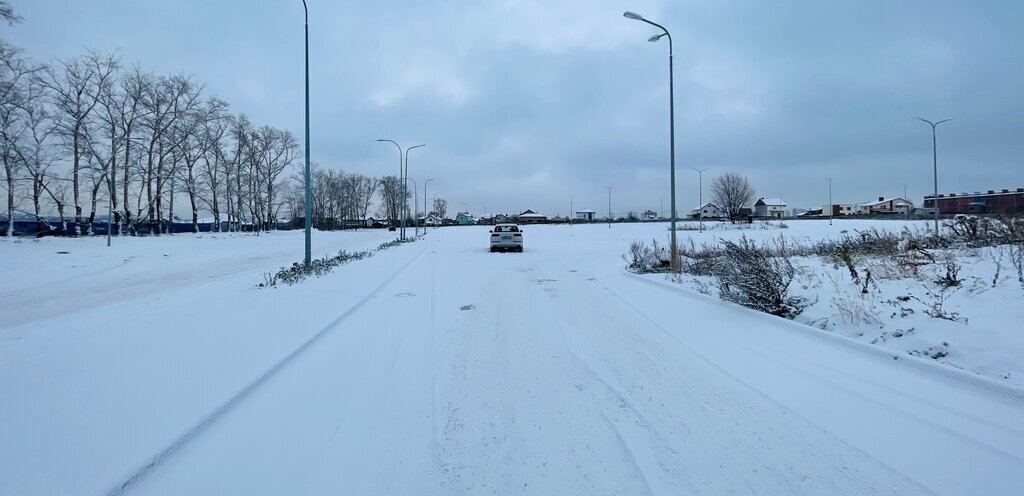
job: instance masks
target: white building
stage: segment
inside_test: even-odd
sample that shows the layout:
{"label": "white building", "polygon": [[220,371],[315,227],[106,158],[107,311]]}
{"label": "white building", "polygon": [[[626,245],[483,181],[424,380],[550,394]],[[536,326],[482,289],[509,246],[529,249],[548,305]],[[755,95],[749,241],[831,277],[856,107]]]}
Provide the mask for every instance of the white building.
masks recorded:
{"label": "white building", "polygon": [[895,214],[906,215],[914,209],[914,204],[902,198],[891,198],[887,199],[880,196],[876,202],[865,203],[860,205],[858,210],[861,215],[876,215]]}
{"label": "white building", "polygon": [[575,211],[575,219],[580,220],[593,221],[594,219],[595,211],[590,209],[583,209]]}
{"label": "white building", "polygon": [[787,216],[786,208],[787,204],[780,198],[759,198],[754,205],[754,216],[764,218],[781,218]]}
{"label": "white building", "polygon": [[726,216],[726,212],[715,205],[714,203],[708,202],[704,206],[697,208],[691,209],[691,217],[695,219],[719,219]]}
{"label": "white building", "polygon": [[850,204],[833,204],[830,209],[829,205],[823,205],[821,212],[822,212],[822,216],[828,217],[831,209],[831,216],[835,217],[840,216],[854,215],[855,211],[854,205]]}

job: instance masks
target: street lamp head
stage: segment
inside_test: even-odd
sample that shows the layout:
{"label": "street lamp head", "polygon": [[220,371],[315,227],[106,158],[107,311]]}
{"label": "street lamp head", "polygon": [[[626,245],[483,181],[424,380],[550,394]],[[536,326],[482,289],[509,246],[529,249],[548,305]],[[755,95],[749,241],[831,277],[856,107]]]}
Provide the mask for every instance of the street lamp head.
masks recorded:
{"label": "street lamp head", "polygon": [[630,11],[624,11],[623,16],[629,19],[636,20],[644,20],[644,18],[640,15],[634,12]]}
{"label": "street lamp head", "polygon": [[651,36],[648,40],[650,42],[656,42],[660,40],[664,35],[665,37],[665,33],[660,34]]}

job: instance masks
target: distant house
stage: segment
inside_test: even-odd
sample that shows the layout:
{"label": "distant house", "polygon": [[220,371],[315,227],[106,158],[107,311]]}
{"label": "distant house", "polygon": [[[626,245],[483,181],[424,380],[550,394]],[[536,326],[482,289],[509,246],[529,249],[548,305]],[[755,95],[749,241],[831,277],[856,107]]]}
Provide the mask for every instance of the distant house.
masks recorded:
{"label": "distant house", "polygon": [[575,211],[575,218],[578,220],[593,221],[594,219],[595,211],[590,209],[583,209]]}
{"label": "distant house", "polygon": [[498,214],[493,217],[493,223],[496,224],[507,223],[511,221],[511,219],[508,215],[502,214]]}
{"label": "distant house", "polygon": [[831,209],[832,213],[831,216],[836,217],[836,216],[853,215],[855,212],[854,206],[849,204],[832,204],[830,209],[828,205],[823,206],[821,210],[823,216],[829,216],[829,212]]}
{"label": "distant house", "polygon": [[823,209],[812,209],[797,213],[797,209],[794,209],[793,213],[794,217],[804,218],[813,217],[821,217]]}
{"label": "distant house", "polygon": [[762,218],[781,218],[786,216],[786,208],[787,204],[780,198],[759,198],[754,205],[754,216]]}
{"label": "distant house", "polygon": [[432,213],[426,217],[420,216],[417,220],[419,225],[436,227],[442,225],[443,223],[442,219],[436,214]]}
{"label": "distant house", "polygon": [[695,208],[691,210],[691,217],[695,219],[703,218],[706,219],[717,219],[725,216],[726,212],[719,208],[714,203],[708,202],[702,207]]}
{"label": "distant house", "polygon": [[364,222],[364,226],[367,227],[379,228],[384,226],[386,222],[386,219],[376,219],[373,217],[368,217]]}
{"label": "distant house", "polygon": [[544,223],[548,221],[548,217],[545,215],[537,213],[531,210],[527,210],[519,214],[518,219],[518,223],[523,224],[531,224]]}
{"label": "distant house", "polygon": [[908,215],[914,208],[913,203],[901,198],[891,198],[887,199],[880,196],[876,202],[865,203],[860,205],[858,210],[861,215],[889,215],[893,214]]}
{"label": "distant house", "polygon": [[477,220],[467,212],[461,212],[456,215],[455,223],[458,225],[472,225],[477,223]]}
{"label": "distant house", "polygon": [[645,221],[650,221],[655,220],[658,218],[658,214],[655,212],[651,210],[645,210],[642,215],[642,219]]}

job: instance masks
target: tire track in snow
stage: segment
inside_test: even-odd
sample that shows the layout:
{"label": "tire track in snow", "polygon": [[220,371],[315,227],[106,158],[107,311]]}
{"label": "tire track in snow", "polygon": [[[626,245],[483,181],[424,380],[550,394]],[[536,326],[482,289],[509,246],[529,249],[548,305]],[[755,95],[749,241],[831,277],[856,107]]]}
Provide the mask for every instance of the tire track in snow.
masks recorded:
{"label": "tire track in snow", "polygon": [[426,249],[422,249],[369,293],[291,352],[273,365],[193,426],[144,464],[128,475],[123,482],[106,492],[106,496],[119,496],[128,493],[134,485],[173,456],[191,441],[199,436],[245,400],[252,393],[318,342],[331,331],[357,311],[367,302],[374,298],[378,293],[415,262]]}

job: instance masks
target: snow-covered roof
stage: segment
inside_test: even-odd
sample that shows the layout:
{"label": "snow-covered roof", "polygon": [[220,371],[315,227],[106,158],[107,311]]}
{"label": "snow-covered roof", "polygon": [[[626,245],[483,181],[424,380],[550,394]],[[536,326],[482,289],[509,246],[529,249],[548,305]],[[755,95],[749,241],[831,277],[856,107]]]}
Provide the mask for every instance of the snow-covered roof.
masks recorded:
{"label": "snow-covered roof", "polygon": [[896,201],[900,201],[904,202],[909,203],[908,201],[902,198],[888,198],[879,201],[869,202],[860,204],[861,207],[866,207],[875,206],[890,202]]}
{"label": "snow-covered roof", "polygon": [[780,198],[762,198],[757,201],[767,206],[771,206],[784,207],[788,205]]}
{"label": "snow-covered roof", "polygon": [[518,216],[521,218],[546,218],[547,216],[542,214],[532,213],[528,214],[522,214]]}
{"label": "snow-covered roof", "polygon": [[595,213],[597,212],[591,209],[582,209],[576,211],[577,214],[582,213]]}
{"label": "snow-covered roof", "polygon": [[711,208],[718,209],[717,205],[716,205],[712,202],[708,202],[702,207],[696,207],[690,210],[694,212],[695,212],[702,209],[703,208]]}

